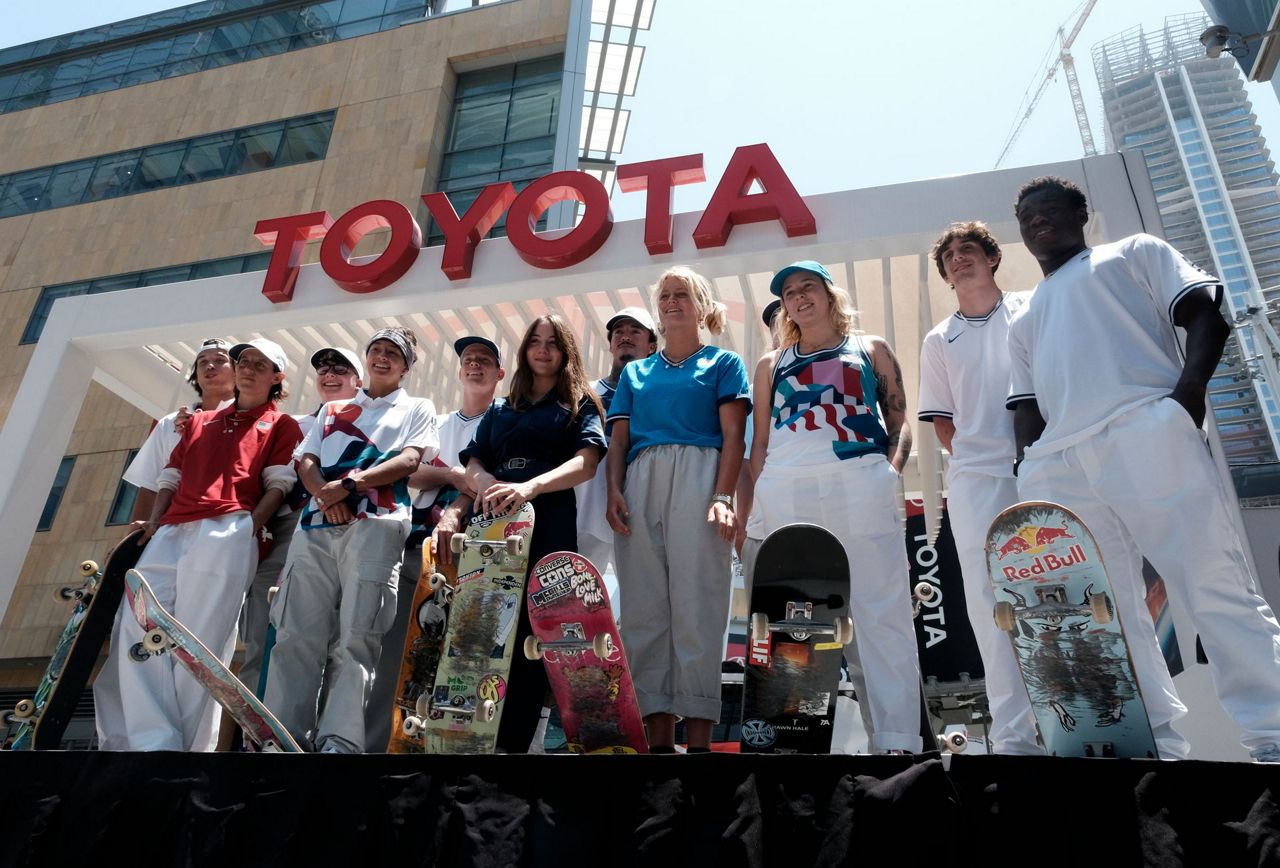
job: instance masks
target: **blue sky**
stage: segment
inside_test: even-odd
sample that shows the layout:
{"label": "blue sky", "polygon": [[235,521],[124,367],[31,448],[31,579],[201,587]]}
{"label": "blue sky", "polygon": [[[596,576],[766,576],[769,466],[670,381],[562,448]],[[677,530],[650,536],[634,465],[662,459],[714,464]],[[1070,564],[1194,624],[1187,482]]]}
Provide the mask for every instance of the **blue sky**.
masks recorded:
{"label": "blue sky", "polygon": [[[994,164],[1026,92],[1040,74],[1059,25],[1070,27],[1081,0],[1041,0],[1029,4],[1002,0],[900,0],[896,3],[838,0],[658,0],[652,29],[640,38],[647,48],[622,161],[636,161],[702,151],[709,182],[676,189],[676,211],[702,208],[736,145],[768,142],[802,194],[810,194],[990,170]],[[171,7],[173,2],[48,0],[7,9],[0,48]],[[1147,0],[1100,0],[1072,49],[1098,146],[1103,140],[1101,108],[1091,54],[1092,46],[1132,26],[1158,27],[1165,14],[1202,11],[1196,0],[1175,0],[1168,9],[1154,11]],[[1012,167],[1080,157],[1082,150],[1065,81],[1059,72],[1004,165]],[[1264,133],[1280,136],[1280,105],[1270,83],[1248,86]],[[616,193],[615,218],[626,219],[643,215],[643,196]]]}

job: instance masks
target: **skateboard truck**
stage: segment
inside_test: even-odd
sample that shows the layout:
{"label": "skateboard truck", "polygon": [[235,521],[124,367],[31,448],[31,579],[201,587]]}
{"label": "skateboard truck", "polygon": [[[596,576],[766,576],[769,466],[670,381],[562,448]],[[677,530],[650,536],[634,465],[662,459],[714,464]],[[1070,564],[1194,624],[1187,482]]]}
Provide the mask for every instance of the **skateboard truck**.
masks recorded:
{"label": "skateboard truck", "polygon": [[1086,590],[1084,603],[1077,605],[1070,604],[1065,597],[1065,588],[1060,585],[1035,588],[1038,603],[1029,606],[1026,598],[1006,588],[1006,592],[1014,594],[1017,602],[997,601],[993,612],[996,625],[1002,631],[1013,632],[1019,619],[1042,618],[1056,625],[1069,616],[1089,616],[1096,624],[1103,625],[1110,623],[1113,618],[1111,605],[1107,593],[1094,593],[1090,590]]}
{"label": "skateboard truck", "polygon": [[470,540],[465,533],[455,533],[451,539],[451,551],[458,556],[467,548],[479,549],[482,557],[486,559],[492,559],[501,547],[507,555],[518,556],[523,552],[523,537],[518,535],[506,537],[504,541],[488,540]]}
{"label": "skateboard truck", "polygon": [[766,613],[752,612],[750,633],[752,642],[764,641],[770,633],[788,633],[798,641],[803,641],[811,636],[832,636],[836,643],[846,645],[853,640],[853,622],[849,616],[839,616],[830,624],[812,621],[813,602],[800,603],[788,601],[786,605],[786,618],[781,621],[769,621]]}
{"label": "skateboard truck", "polygon": [[544,641],[533,635],[526,637],[523,650],[527,660],[541,660],[547,651],[580,651],[590,649],[601,659],[608,659],[614,649],[608,633],[598,633],[590,642],[581,637],[567,636],[563,639]]}

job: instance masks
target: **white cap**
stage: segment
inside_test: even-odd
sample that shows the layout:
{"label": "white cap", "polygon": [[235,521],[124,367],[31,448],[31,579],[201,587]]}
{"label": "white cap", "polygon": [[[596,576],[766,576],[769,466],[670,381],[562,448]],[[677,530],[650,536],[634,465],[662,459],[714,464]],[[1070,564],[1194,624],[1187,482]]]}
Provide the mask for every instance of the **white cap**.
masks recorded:
{"label": "white cap", "polygon": [[244,343],[237,344],[230,349],[229,354],[233,361],[237,361],[241,353],[248,348],[256,349],[272,362],[279,371],[284,372],[288,369],[288,359],[282,347],[273,341],[260,338]]}
{"label": "white cap", "polygon": [[365,374],[362,362],[354,351],[343,348],[330,346],[322,348],[313,353],[310,359],[310,363],[313,369],[318,368],[319,361],[324,357],[330,354],[335,354],[345,360],[348,366],[354,370],[363,383],[365,378]]}
{"label": "white cap", "polygon": [[606,322],[606,333],[610,334],[617,323],[623,319],[631,319],[649,331],[656,340],[657,328],[649,312],[644,307],[627,307],[620,310]]}

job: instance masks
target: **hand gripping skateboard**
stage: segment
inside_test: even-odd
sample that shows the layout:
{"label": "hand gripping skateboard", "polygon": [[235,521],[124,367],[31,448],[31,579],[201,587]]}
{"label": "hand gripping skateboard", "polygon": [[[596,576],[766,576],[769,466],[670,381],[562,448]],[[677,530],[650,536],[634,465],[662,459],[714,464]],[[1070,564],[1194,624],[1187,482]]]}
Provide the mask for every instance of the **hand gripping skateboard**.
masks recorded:
{"label": "hand gripping skateboard", "polygon": [[196,637],[158,602],[145,578],[136,570],[130,568],[125,577],[125,594],[133,615],[145,632],[143,641],[135,644],[128,651],[131,660],[145,666],[149,658],[168,653],[192,675],[243,729],[246,737],[261,750],[275,752],[301,752],[300,748],[284,727],[257,697]]}
{"label": "hand gripping skateboard", "polygon": [[528,553],[534,525],[534,508],[527,503],[515,512],[502,516],[479,515],[471,520],[465,533],[454,534],[451,547],[457,558],[457,582],[450,607],[444,645],[429,701],[420,703],[425,749],[427,753],[493,753],[505,698],[528,563]]}
{"label": "hand gripping skateboard", "polygon": [[428,714],[430,698],[444,644],[448,614],[457,577],[456,564],[435,564],[431,554],[431,543],[429,539],[423,544],[423,564],[411,606],[393,709],[393,720],[387,750],[391,753],[420,753],[423,749],[423,720]]}
{"label": "hand gripping skateboard", "polygon": [[992,521],[985,546],[988,571],[996,599],[994,615],[997,626],[1008,634],[1047,753],[1062,756],[1156,757],[1156,747],[1122,627],[1111,600],[1111,586],[1095,539],[1080,518],[1068,509],[1050,502],[1023,502],[1007,508]]}
{"label": "hand gripping skateboard", "polygon": [[588,559],[578,553],[562,551],[545,555],[534,567],[529,580],[527,602],[533,634],[526,639],[524,651],[529,659],[543,659],[571,753],[647,754],[647,741],[632,681],[603,579]]}
{"label": "hand gripping skateboard", "polygon": [[13,710],[6,713],[6,722],[18,724],[8,746],[11,750],[58,749],[63,734],[92,671],[110,634],[124,589],[124,573],[138,561],[144,547],[137,544],[141,531],[134,531],[114,546],[108,554],[103,568],[89,559],[80,565],[81,587],[61,587],[57,593],[59,599],[74,601],[71,615],[52,653],[49,664],[32,698],[19,702]]}
{"label": "hand gripping skateboard", "polygon": [[847,556],[839,540],[821,526],[794,523],[776,530],[763,541],[757,557],[749,608],[751,613],[748,654],[744,677],[741,751],[755,753],[822,753],[830,751],[843,648],[853,637],[853,622],[849,616],[848,597],[850,577]]}

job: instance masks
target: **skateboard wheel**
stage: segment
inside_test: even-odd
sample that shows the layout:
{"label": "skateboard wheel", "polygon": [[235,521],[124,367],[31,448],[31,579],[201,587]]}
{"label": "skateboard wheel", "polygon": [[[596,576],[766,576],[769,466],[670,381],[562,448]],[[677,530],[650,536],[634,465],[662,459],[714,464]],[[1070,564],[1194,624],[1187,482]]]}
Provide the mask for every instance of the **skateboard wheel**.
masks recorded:
{"label": "skateboard wheel", "polygon": [[768,618],[765,613],[754,612],[751,616],[751,624],[750,631],[752,642],[760,642],[766,640],[769,634]]}
{"label": "skateboard wheel", "polygon": [[835,642],[844,645],[848,645],[854,639],[854,628],[852,619],[847,616],[840,616],[835,619],[835,630],[833,638]]}
{"label": "skateboard wheel", "polygon": [[541,647],[541,642],[537,636],[532,635],[525,638],[523,650],[527,659],[532,660],[540,660],[544,656]]}
{"label": "skateboard wheel", "polygon": [[1105,593],[1089,594],[1088,602],[1093,620],[1099,624],[1109,624],[1112,620],[1112,614],[1108,598]]}
{"label": "skateboard wheel", "polygon": [[613,649],[613,645],[610,634],[606,632],[601,632],[594,636],[592,642],[592,649],[595,655],[602,660],[608,659]]}
{"label": "skateboard wheel", "polygon": [[402,725],[402,731],[405,736],[412,738],[417,738],[423,733],[424,729],[423,721],[418,718],[413,716],[409,716],[404,719]]}
{"label": "skateboard wheel", "polygon": [[35,703],[29,699],[25,699],[18,702],[13,710],[12,715],[15,720],[20,722],[28,719],[32,717],[36,710]]}
{"label": "skateboard wheel", "polygon": [[79,566],[79,570],[82,575],[86,577],[93,575],[99,571],[99,566],[94,560],[84,560]]}
{"label": "skateboard wheel", "polygon": [[505,543],[506,551],[508,555],[515,556],[519,555],[523,550],[523,537],[519,536],[511,536],[506,538]]}
{"label": "skateboard wheel", "polygon": [[948,735],[944,736],[943,740],[945,749],[952,753],[962,753],[966,750],[968,743],[967,736],[963,733],[955,732]]}
{"label": "skateboard wheel", "polygon": [[935,589],[933,585],[926,581],[921,581],[914,586],[914,598],[921,602],[929,602],[935,597]]}
{"label": "skateboard wheel", "polygon": [[74,599],[77,595],[77,589],[67,586],[65,586],[58,589],[55,593],[55,599],[63,601],[68,601]]}
{"label": "skateboard wheel", "polygon": [[430,697],[429,693],[425,692],[418,696],[415,702],[415,710],[418,718],[423,719],[427,718],[430,712]]}
{"label": "skateboard wheel", "polygon": [[130,646],[128,653],[129,659],[133,662],[140,663],[146,661],[151,655],[146,651],[141,641]]}
{"label": "skateboard wheel", "polygon": [[1016,622],[1014,608],[1011,603],[1004,601],[1000,601],[995,604],[994,611],[994,619],[998,629],[1007,632],[1013,632],[1015,628]]}
{"label": "skateboard wheel", "polygon": [[167,648],[169,641],[167,634],[163,630],[155,629],[146,633],[142,643],[144,649],[153,654],[161,653]]}
{"label": "skateboard wheel", "polygon": [[496,703],[492,700],[485,700],[480,704],[478,717],[483,723],[490,723],[496,718]]}
{"label": "skateboard wheel", "polygon": [[437,572],[431,574],[428,580],[428,585],[431,591],[434,592],[438,591],[442,586],[446,584],[446,578],[441,574]]}
{"label": "skateboard wheel", "polygon": [[451,538],[450,547],[453,554],[460,554],[463,552],[467,538],[465,533],[455,533]]}

